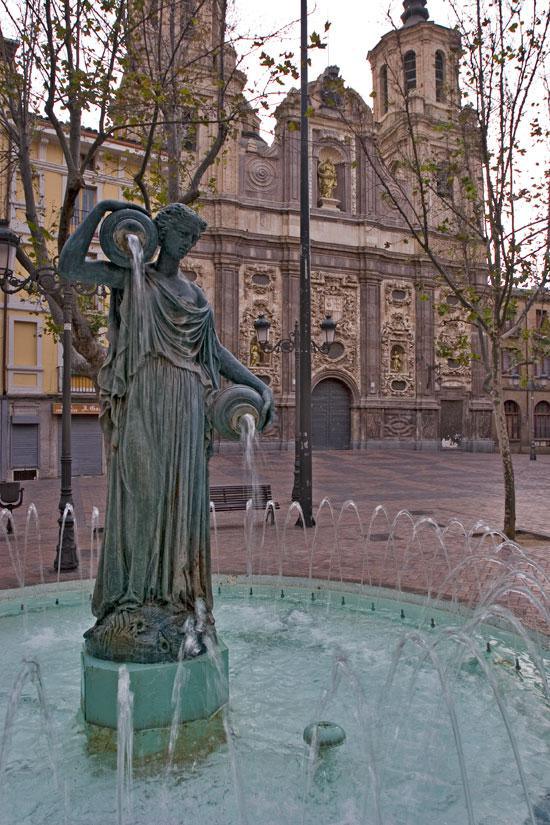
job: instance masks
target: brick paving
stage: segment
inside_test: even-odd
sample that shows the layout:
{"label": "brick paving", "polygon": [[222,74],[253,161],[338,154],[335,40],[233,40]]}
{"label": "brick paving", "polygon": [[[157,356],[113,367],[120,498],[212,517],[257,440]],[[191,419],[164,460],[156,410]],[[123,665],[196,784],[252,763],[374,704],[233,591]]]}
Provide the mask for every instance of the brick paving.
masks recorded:
{"label": "brick paving", "polygon": [[[430,593],[469,602],[478,601],[485,586],[499,576],[508,576],[508,583],[533,568],[509,548],[494,553],[495,540],[483,537],[479,528],[468,539],[452,520],[457,518],[468,532],[479,522],[498,529],[502,526],[502,481],[499,455],[445,451],[436,453],[407,451],[327,452],[314,454],[314,505],[328,497],[335,512],[333,521],[325,504],[316,529],[305,531],[295,528],[295,515],[287,516],[292,485],[293,453],[260,451],[257,463],[258,482],[271,483],[274,497],[281,505],[275,527],[263,526],[261,514],[256,514],[251,541],[247,541],[243,513],[218,513],[212,555],[214,572],[279,574],[327,577]],[[550,538],[550,456],[542,455],[533,463],[526,454],[514,456],[517,490],[518,526],[541,536],[519,538],[537,569],[539,578],[550,575]],[[26,506],[15,512],[17,539],[11,546],[19,548],[26,583],[56,580],[52,570],[57,534],[59,480],[51,479],[25,482],[25,506],[34,501],[39,517],[39,536],[31,520],[26,550],[24,541]],[[79,572],[61,575],[61,579],[90,576],[91,515],[93,505],[99,508],[99,524],[104,523],[105,477],[78,477],[73,482],[81,561]],[[211,461],[212,484],[246,483],[244,464],[239,454],[216,454]],[[5,535],[0,535],[0,588],[16,587],[17,580]],[[506,605],[522,613],[527,622],[541,627],[540,614],[518,593],[506,595]],[[392,540],[388,540],[392,521],[402,509],[409,509],[418,525],[415,533],[410,517],[399,516]],[[442,544],[434,525],[443,527],[451,522]],[[385,508],[372,518],[378,504]]]}

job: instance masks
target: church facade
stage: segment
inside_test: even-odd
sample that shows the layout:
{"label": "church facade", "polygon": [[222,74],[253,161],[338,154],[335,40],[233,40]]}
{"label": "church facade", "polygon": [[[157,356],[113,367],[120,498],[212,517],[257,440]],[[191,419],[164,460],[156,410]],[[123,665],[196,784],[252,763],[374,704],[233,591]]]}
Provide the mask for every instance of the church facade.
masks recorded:
{"label": "church facade", "polygon": [[[369,54],[375,92],[373,108],[350,89],[336,107],[334,98],[344,86],[337,67],[329,67],[310,86],[311,114],[309,121],[310,154],[312,334],[322,344],[320,323],[328,313],[337,324],[335,341],[329,354],[312,354],[313,446],[317,449],[359,449],[384,448],[493,450],[492,405],[483,390],[483,370],[476,359],[467,364],[448,355],[457,339],[470,334],[456,301],[436,278],[427,260],[413,244],[364,153],[365,142],[377,145],[388,164],[401,139],[398,97],[392,96],[391,75],[403,71],[414,106],[429,133],[445,115],[447,101],[458,96],[456,61],[458,45],[456,32],[429,21],[424,0],[404,0],[403,28],[387,33]],[[210,227],[182,266],[185,276],[201,285],[214,309],[220,340],[273,389],[278,418],[263,442],[271,449],[289,449],[295,441],[296,370],[292,351],[263,352],[258,344],[254,322],[261,314],[270,322],[270,344],[292,337],[298,316],[299,274],[299,93],[292,89],[276,112],[275,138],[270,146],[260,137],[258,117],[252,111],[228,141],[218,176],[216,193],[206,195],[200,208]],[[45,307],[27,305],[20,296],[11,296],[4,310],[8,339],[4,338],[2,478],[58,475],[60,412],[60,351],[45,329]],[[73,376],[73,445],[75,474],[105,471],[93,385]],[[77,217],[82,218],[95,202],[105,197],[122,198],[134,148],[113,141],[99,157],[94,172],[88,174]],[[44,208],[54,212],[63,191],[63,171],[54,135],[45,128],[36,148],[37,177],[44,190]],[[549,414],[544,423],[550,440],[550,407],[543,394],[530,398],[509,380],[508,396],[514,444],[521,449],[533,437],[533,409],[545,403]],[[7,218],[25,242],[24,208],[15,181],[7,195]],[[449,309],[443,318],[436,309],[443,300]],[[102,254],[96,237],[90,254]]]}
{"label": "church facade", "polygon": [[[330,67],[310,85],[310,152],[312,331],[320,344],[320,323],[327,313],[337,322],[336,341],[328,355],[313,353],[313,443],[316,448],[343,449],[402,446],[437,449],[442,443],[467,449],[492,449],[491,406],[483,391],[481,371],[477,362],[467,366],[437,354],[450,348],[442,345],[468,332],[456,303],[442,322],[436,304],[448,298],[392,208],[363,150],[362,141],[377,142],[386,158],[391,159],[392,144],[400,140],[397,98],[392,107],[377,93],[373,110],[349,88],[336,105],[334,98],[344,86],[337,67]],[[276,111],[275,141],[269,146],[260,138],[254,118],[242,132],[227,162],[234,175],[227,174],[224,190],[204,209],[211,228],[186,266],[186,274],[200,283],[213,303],[222,340],[273,388],[279,412],[278,423],[267,439],[283,448],[293,442],[295,410],[295,371],[292,353],[261,353],[256,346],[254,320],[261,313],[270,321],[271,344],[291,336],[298,313],[299,263],[299,94],[294,89]],[[374,89],[380,89],[385,72],[403,48],[414,55],[415,105],[434,126],[448,113],[446,103],[438,100],[443,83],[446,99],[457,96],[456,75],[452,70],[458,46],[456,33],[427,20],[426,3],[405,3],[403,30],[387,34],[370,54]],[[443,79],[439,61],[444,56]]]}

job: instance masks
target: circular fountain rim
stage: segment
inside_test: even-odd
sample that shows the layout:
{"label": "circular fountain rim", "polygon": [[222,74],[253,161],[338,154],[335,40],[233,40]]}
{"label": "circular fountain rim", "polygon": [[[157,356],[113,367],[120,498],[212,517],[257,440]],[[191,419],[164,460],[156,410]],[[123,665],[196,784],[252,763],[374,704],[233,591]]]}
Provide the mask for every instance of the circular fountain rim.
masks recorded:
{"label": "circular fountain rim", "polygon": [[[250,599],[250,587],[254,592],[254,596],[274,597],[282,588],[290,603],[293,598],[300,600],[312,593],[319,594],[319,604],[330,602],[332,596],[353,596],[357,602],[348,601],[345,605],[334,605],[342,610],[365,609],[361,603],[374,598],[382,602],[408,604],[418,610],[426,607],[427,594],[399,590],[395,588],[364,585],[358,582],[342,581],[328,581],[324,579],[270,575],[258,575],[251,578],[244,574],[214,574],[212,578],[214,594],[222,587],[224,598]],[[0,590],[0,619],[24,614],[30,606],[34,610],[54,610],[58,607],[73,607],[86,598],[90,600],[95,580],[74,579],[66,582],[52,582],[15,588]],[[454,616],[461,622],[466,622],[474,616],[476,610],[459,601],[430,598],[430,612],[435,615]],[[485,618],[480,625],[513,639],[523,647],[525,643],[510,627],[507,621],[493,615],[490,620]],[[543,651],[550,650],[550,635],[524,625],[525,635]],[[57,601],[52,604],[52,597]]]}

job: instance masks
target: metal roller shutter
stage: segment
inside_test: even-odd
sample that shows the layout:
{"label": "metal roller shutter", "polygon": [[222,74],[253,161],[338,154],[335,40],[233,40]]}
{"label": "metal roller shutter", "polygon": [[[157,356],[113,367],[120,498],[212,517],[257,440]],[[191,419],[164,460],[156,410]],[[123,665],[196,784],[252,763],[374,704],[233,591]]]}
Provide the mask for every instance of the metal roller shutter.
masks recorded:
{"label": "metal roller shutter", "polygon": [[39,468],[39,425],[34,423],[12,423],[11,432],[11,463],[13,468]]}
{"label": "metal roller shutter", "polygon": [[[102,459],[103,442],[102,433],[97,416],[72,416],[72,423],[71,443],[72,451],[72,472],[73,476],[86,475],[99,475],[103,472]],[[61,422],[59,422],[59,456],[61,456]]]}

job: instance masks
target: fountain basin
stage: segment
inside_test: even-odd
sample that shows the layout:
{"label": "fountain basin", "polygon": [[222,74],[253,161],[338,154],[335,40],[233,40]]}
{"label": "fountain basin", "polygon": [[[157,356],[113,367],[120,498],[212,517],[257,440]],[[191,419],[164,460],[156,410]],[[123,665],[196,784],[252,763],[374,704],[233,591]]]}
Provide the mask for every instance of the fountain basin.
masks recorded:
{"label": "fountain basin", "polygon": [[[130,687],[134,697],[133,706],[133,730],[142,732],[142,738],[150,742],[155,751],[154,743],[163,740],[151,730],[163,728],[170,728],[174,712],[173,688],[178,668],[178,662],[147,664],[129,663],[125,665],[129,673]],[[179,700],[181,723],[211,718],[229,699],[228,648],[218,638],[217,655],[220,673],[210,654],[203,654],[181,662],[179,666],[183,669],[181,694]],[[99,659],[82,650],[82,698],[81,707],[85,721],[94,725],[117,729],[117,694],[119,674],[121,663]]]}
{"label": "fountain basin", "polygon": [[[33,684],[26,687],[14,717],[13,740],[5,753],[0,799],[5,823],[26,822],[36,825],[63,818],[75,825],[106,823],[181,825],[202,820],[228,825],[260,822],[264,825],[364,825],[469,825],[466,796],[448,700],[452,698],[475,825],[521,825],[532,820],[510,740],[483,665],[500,693],[517,746],[532,809],[548,792],[549,707],[542,693],[541,678],[523,640],[489,625],[472,626],[472,618],[424,604],[382,597],[380,592],[347,588],[345,601],[318,582],[297,584],[286,579],[269,586],[248,581],[232,584],[222,579],[215,607],[218,629],[230,651],[230,697],[226,729],[229,739],[170,766],[158,758],[135,763],[132,811],[117,811],[115,755],[89,748],[84,724],[78,719],[81,636],[90,623],[88,594],[63,590],[26,598],[0,603],[0,642],[3,652],[0,691],[3,710],[24,656],[39,662],[56,738],[57,788],[48,759],[43,720]],[[329,719],[346,730],[346,741],[316,762],[302,738],[305,726],[320,719]],[[433,644],[442,666],[440,674],[424,651]],[[463,632],[472,642],[466,648],[455,640]],[[179,739],[185,744],[185,725]]]}

